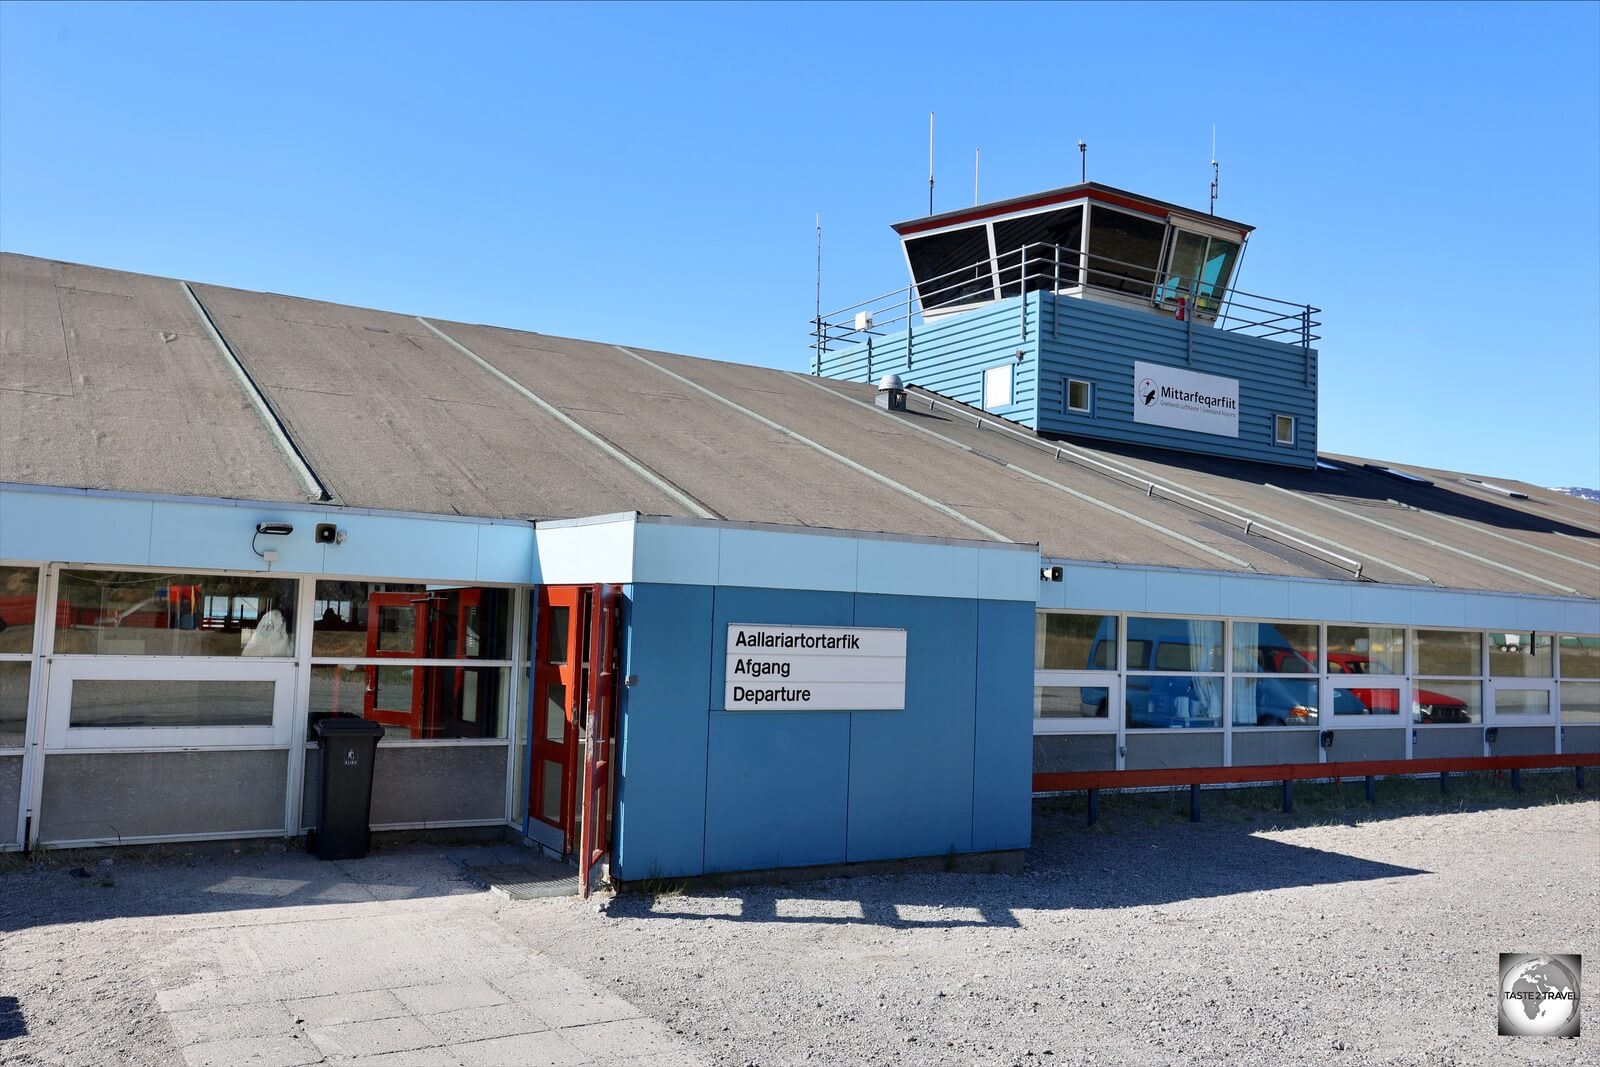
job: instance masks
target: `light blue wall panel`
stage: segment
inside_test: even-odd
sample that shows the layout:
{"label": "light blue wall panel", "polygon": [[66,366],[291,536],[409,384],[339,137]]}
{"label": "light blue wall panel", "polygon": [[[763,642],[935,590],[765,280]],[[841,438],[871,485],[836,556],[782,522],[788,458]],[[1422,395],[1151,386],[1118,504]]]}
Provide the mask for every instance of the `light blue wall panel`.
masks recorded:
{"label": "light blue wall panel", "polygon": [[615,856],[619,878],[629,879],[703,874],[707,756],[707,710],[710,705],[710,662],[722,643],[713,644],[711,630],[713,594],[709,587],[639,584],[627,589],[624,610],[623,674],[637,676],[637,684],[624,688],[620,704]]}
{"label": "light blue wall panel", "polygon": [[[972,823],[978,621],[977,603],[969,600],[913,598],[861,594],[856,597],[855,625],[908,629],[906,710],[899,712],[858,712],[852,714],[849,802],[849,859],[860,860],[944,854],[973,848]],[[1017,739],[1027,752],[1027,734]]]}
{"label": "light blue wall panel", "polygon": [[1031,842],[1032,709],[1032,653],[1035,614],[1031,605],[1020,603],[979,602],[973,781],[972,848],[977,851],[1025,848]]}
{"label": "light blue wall panel", "polygon": [[143,565],[148,560],[152,501],[144,499],[118,498],[80,493],[41,493],[0,489],[0,559]]}
{"label": "light blue wall panel", "polygon": [[1289,617],[1343,621],[1353,620],[1351,587],[1343,584],[1304,582],[1290,582],[1289,587]]}
{"label": "light blue wall panel", "polygon": [[1068,563],[1064,566],[1063,582],[1041,584],[1041,606],[1116,611],[1144,611],[1146,606],[1146,586],[1149,572],[1141,569],[1088,566],[1079,566]]}
{"label": "light blue wall panel", "polygon": [[705,872],[774,868],[844,862],[846,858],[846,814],[851,746],[849,713],[716,713],[712,714],[705,828]]}
{"label": "light blue wall panel", "polygon": [[857,560],[857,588],[863,591],[911,596],[926,596],[935,591],[957,597],[973,597],[977,595],[979,584],[978,553],[966,546],[869,539],[863,539],[859,545]]}
{"label": "light blue wall panel", "polygon": [[715,526],[645,520],[636,523],[634,529],[634,578],[637,583],[664,583],[714,586],[717,582],[722,529]]}
{"label": "light blue wall panel", "polygon": [[479,538],[475,579],[482,582],[513,583],[526,583],[534,565],[534,538],[528,526],[496,525],[478,526]]}
{"label": "light blue wall panel", "polygon": [[1186,573],[1181,571],[1150,571],[1146,582],[1145,611],[1176,614],[1215,615],[1220,611],[1222,577],[1215,574]]}
{"label": "light blue wall panel", "polygon": [[1562,628],[1565,632],[1579,634],[1600,634],[1600,600],[1586,603],[1567,601],[1563,607]]}
{"label": "light blue wall panel", "polygon": [[1009,600],[1036,603],[1040,582],[1040,558],[1036,548],[1033,552],[986,550],[979,554],[977,597],[986,600]]}
{"label": "light blue wall panel", "polygon": [[1350,584],[1351,610],[1353,619],[1376,622],[1409,618],[1412,608],[1412,598],[1410,590],[1373,584]]}
{"label": "light blue wall panel", "polygon": [[629,515],[615,520],[577,523],[540,523],[535,530],[535,555],[532,581],[537,584],[631,583],[634,579],[634,536],[637,525]]}
{"label": "light blue wall panel", "polygon": [[[274,570],[323,572],[326,546],[314,542],[314,522],[334,520],[297,514],[288,507],[219,507],[202,503],[162,502],[152,507],[147,563],[156,566],[189,567],[249,570],[265,569],[264,560],[252,551],[251,544],[257,522],[290,521],[295,531],[289,536],[263,536],[255,539],[257,549],[275,549],[281,554]],[[473,546],[469,556],[475,558],[476,530],[467,528]]]}
{"label": "light blue wall panel", "polygon": [[853,574],[857,567],[858,541],[853,537],[821,534],[728,528],[719,531],[720,552],[717,585],[806,590],[833,588],[840,576]]}
{"label": "light blue wall panel", "polygon": [[1220,607],[1223,614],[1236,617],[1283,618],[1287,616],[1289,609],[1288,583],[1267,578],[1241,578],[1222,581],[1220,591]]}

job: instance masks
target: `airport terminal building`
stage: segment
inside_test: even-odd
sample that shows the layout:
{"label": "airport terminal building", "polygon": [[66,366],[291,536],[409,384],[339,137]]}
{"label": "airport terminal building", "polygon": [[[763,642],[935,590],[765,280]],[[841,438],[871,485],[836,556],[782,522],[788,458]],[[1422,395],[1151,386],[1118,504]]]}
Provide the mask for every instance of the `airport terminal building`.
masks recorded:
{"label": "airport terminal building", "polygon": [[372,828],[501,828],[581,867],[628,880],[1026,849],[1036,792],[1600,764],[1600,505],[1501,479],[1317,451],[1318,309],[1243,292],[1233,284],[1251,227],[1092,182],[897,224],[911,278],[901,290],[815,319],[809,363],[784,371],[4,254],[0,266],[0,848],[297,836],[318,825],[316,722],[345,715],[380,724]]}

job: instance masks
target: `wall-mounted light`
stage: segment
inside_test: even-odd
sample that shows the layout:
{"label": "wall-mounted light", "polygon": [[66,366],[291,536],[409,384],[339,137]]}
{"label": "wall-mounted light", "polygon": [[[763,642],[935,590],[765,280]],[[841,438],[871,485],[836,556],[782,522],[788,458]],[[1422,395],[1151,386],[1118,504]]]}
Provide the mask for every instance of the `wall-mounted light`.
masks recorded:
{"label": "wall-mounted light", "polygon": [[262,522],[255,525],[255,534],[252,539],[252,551],[266,562],[269,570],[279,557],[279,552],[275,549],[269,549],[263,550],[257,547],[257,541],[262,536],[287,536],[293,533],[294,528],[292,524],[281,522]]}

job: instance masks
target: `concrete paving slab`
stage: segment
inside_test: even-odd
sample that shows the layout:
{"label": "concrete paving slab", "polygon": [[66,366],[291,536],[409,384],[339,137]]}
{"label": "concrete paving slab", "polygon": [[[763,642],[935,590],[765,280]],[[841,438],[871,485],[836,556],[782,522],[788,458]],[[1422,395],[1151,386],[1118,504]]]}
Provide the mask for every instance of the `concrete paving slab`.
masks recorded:
{"label": "concrete paving slab", "polygon": [[393,1052],[331,1061],[345,1067],[459,1067],[460,1061],[446,1048],[430,1048],[426,1049]]}
{"label": "concrete paving slab", "polygon": [[660,1023],[648,1018],[634,1018],[562,1029],[560,1035],[596,1061],[611,1064],[619,1060],[688,1066],[702,1062],[689,1045],[679,1039]]}
{"label": "concrete paving slab", "polygon": [[562,1067],[591,1063],[590,1056],[556,1033],[541,1033],[511,1036],[449,1046],[450,1050],[464,1067]]}
{"label": "concrete paving slab", "polygon": [[485,982],[477,979],[463,979],[458,981],[408,987],[394,990],[394,994],[413,1014],[420,1015],[440,1013],[465,1008],[484,1007],[508,1003],[509,998]]}
{"label": "concrete paving slab", "polygon": [[306,1031],[318,1047],[331,1056],[351,1057],[434,1047],[441,1044],[438,1038],[414,1017],[403,1016],[394,1018],[333,1025],[315,1028]]}
{"label": "concrete paving slab", "polygon": [[183,1049],[184,1062],[190,1067],[296,1067],[322,1062],[324,1053],[309,1041],[290,1037],[246,1038],[203,1043]]}
{"label": "concrete paving slab", "polygon": [[287,1001],[285,1006],[298,1021],[309,1027],[319,1027],[392,1018],[408,1014],[408,1010],[390,990],[384,989],[358,993],[342,993]]}
{"label": "concrete paving slab", "polygon": [[228,1040],[278,1036],[293,1033],[295,1017],[281,1004],[273,1000],[263,1003],[225,1007],[211,1007],[167,1013],[166,1020],[178,1042],[185,1047]]}
{"label": "concrete paving slab", "polygon": [[502,1004],[496,1006],[467,1008],[421,1016],[421,1022],[444,1042],[454,1044],[545,1031],[548,1025],[524,1005]]}

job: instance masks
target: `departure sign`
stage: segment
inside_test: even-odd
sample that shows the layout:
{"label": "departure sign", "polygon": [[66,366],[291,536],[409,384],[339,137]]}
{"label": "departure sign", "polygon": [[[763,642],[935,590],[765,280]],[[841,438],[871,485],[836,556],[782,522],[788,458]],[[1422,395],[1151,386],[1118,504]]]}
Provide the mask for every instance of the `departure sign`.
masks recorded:
{"label": "departure sign", "polygon": [[728,627],[725,708],[730,711],[818,711],[903,710],[905,705],[906,630],[895,629],[747,624],[732,624]]}

